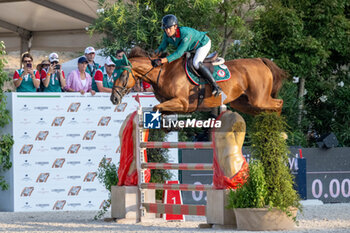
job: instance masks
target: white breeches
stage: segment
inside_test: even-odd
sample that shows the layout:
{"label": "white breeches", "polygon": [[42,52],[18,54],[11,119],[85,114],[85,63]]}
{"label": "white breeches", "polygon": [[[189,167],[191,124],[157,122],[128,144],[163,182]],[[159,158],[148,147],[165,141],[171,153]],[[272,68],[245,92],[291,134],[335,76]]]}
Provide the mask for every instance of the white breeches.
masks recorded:
{"label": "white breeches", "polygon": [[196,70],[199,66],[199,62],[203,62],[209,52],[211,48],[211,40],[209,40],[207,44],[197,49],[193,60],[193,64]]}

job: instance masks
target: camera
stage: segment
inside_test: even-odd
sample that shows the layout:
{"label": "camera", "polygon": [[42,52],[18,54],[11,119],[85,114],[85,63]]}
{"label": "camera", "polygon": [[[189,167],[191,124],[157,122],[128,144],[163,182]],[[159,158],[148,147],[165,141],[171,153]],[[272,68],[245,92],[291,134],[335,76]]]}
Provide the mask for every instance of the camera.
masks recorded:
{"label": "camera", "polygon": [[32,68],[32,64],[31,63],[27,63],[27,67],[30,68]]}
{"label": "camera", "polygon": [[61,67],[61,65],[57,64],[55,67],[56,70],[59,70]]}

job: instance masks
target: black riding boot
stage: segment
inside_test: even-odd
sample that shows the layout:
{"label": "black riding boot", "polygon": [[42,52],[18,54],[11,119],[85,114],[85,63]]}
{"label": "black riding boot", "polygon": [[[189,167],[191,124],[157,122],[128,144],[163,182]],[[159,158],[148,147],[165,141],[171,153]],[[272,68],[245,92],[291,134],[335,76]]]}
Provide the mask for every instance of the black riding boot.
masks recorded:
{"label": "black riding boot", "polygon": [[199,62],[199,66],[198,70],[201,75],[205,78],[212,87],[213,91],[212,90],[212,95],[217,96],[221,95],[222,94],[222,90],[217,84],[214,79],[214,78],[208,68],[201,62]]}

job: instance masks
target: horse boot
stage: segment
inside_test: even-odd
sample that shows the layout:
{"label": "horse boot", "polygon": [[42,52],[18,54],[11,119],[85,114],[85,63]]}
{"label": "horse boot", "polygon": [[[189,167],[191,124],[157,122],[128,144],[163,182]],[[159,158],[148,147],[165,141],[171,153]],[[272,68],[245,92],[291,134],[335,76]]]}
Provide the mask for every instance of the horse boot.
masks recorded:
{"label": "horse boot", "polygon": [[199,62],[199,65],[198,70],[201,75],[206,79],[211,86],[213,90],[212,91],[212,95],[217,96],[221,95],[223,93],[221,88],[219,87],[214,79],[214,78],[208,68],[201,62]]}

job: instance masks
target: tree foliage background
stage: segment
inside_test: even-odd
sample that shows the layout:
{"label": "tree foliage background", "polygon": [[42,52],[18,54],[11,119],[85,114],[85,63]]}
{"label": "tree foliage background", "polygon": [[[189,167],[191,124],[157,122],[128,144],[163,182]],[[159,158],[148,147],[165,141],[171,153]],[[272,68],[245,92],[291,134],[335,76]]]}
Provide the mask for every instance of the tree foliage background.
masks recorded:
{"label": "tree foliage background", "polygon": [[[90,33],[104,33],[105,37],[101,42],[100,46],[106,48],[106,53],[112,53],[121,48],[128,49],[137,45],[149,51],[157,48],[162,38],[161,21],[162,17],[167,14],[173,14],[178,17],[180,26],[187,26],[208,32],[208,36],[212,39],[212,50],[217,50],[227,59],[255,57],[265,57],[270,58],[289,73],[290,79],[286,81],[279,96],[284,100],[283,114],[286,118],[290,129],[288,141],[289,145],[314,146],[317,136],[332,132],[336,134],[341,146],[350,146],[350,74],[349,70],[350,56],[350,2],[345,0],[258,0],[254,1],[246,0],[179,0],[175,1],[149,0],[141,0],[119,1],[111,4],[104,0],[99,0],[100,7],[99,16],[95,23],[90,26]],[[293,83],[293,78],[299,79],[299,83]]]}

